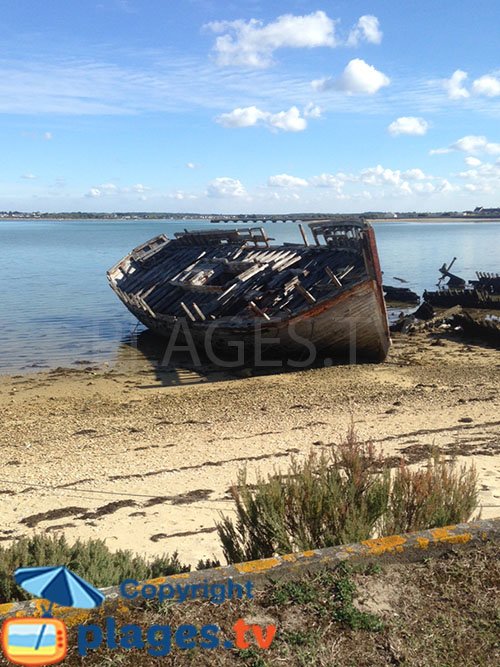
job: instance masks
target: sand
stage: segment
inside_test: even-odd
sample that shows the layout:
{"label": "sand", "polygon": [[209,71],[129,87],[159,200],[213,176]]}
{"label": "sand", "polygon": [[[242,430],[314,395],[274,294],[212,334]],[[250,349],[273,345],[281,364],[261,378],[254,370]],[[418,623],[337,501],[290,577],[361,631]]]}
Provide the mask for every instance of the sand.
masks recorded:
{"label": "sand", "polygon": [[425,332],[396,336],[389,357],[384,364],[346,365],[254,377],[212,371],[201,375],[189,370],[163,374],[146,360],[131,363],[125,359],[113,366],[86,367],[0,377],[1,452],[0,479],[1,526],[0,537],[4,545],[16,536],[46,531],[63,532],[70,541],[80,538],[103,538],[112,550],[126,548],[145,555],[178,552],[182,561],[196,564],[199,558],[222,557],[214,524],[222,512],[232,512],[228,489],[246,465],[251,481],[256,473],[286,466],[290,456],[307,453],[311,448],[340,440],[353,420],[360,437],[374,439],[388,456],[399,455],[416,464],[425,460],[429,446],[438,446],[446,455],[457,454],[459,461],[475,462],[480,476],[482,517],[500,516],[500,419],[499,380],[500,358],[496,350],[445,338],[437,340]]}

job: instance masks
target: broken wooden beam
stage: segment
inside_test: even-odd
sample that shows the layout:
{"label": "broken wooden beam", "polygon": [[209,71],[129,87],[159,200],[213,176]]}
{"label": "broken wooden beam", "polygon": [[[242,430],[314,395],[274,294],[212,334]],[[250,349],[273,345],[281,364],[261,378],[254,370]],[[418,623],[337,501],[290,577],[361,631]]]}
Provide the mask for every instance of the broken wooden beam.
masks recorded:
{"label": "broken wooden beam", "polygon": [[325,269],[326,274],[328,275],[331,280],[338,288],[342,288],[342,283],[340,280],[332,270],[330,267],[326,266]]}

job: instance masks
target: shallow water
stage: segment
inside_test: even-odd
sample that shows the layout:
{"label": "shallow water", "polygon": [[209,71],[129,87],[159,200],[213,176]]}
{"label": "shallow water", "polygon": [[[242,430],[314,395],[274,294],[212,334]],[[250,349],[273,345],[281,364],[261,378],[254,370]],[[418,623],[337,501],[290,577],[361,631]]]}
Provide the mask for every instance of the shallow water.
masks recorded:
{"label": "shallow water", "polygon": [[[98,220],[78,221],[16,221],[0,220],[0,246],[2,253],[0,272],[2,295],[0,310],[2,329],[0,341],[0,373],[31,370],[39,368],[94,363],[114,359],[121,344],[135,330],[137,322],[119,301],[107,284],[106,271],[132,248],[162,232],[171,237],[176,230],[216,227],[205,221],[119,221]],[[499,271],[500,223],[476,223],[469,221],[449,223],[390,222],[374,224],[385,283],[406,286],[421,294],[425,288],[432,290],[439,276],[438,267],[457,256],[453,270],[466,279],[475,278],[474,270]],[[265,226],[270,235],[278,241],[301,241],[299,230],[293,223],[269,223]],[[409,283],[404,285],[394,280],[394,276],[406,279]]]}

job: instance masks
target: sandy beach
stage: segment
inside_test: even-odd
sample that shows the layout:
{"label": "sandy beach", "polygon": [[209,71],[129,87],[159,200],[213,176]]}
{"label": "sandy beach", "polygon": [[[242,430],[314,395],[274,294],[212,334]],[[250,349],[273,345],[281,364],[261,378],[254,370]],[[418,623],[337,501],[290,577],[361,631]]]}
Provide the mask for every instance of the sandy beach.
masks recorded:
{"label": "sandy beach", "polygon": [[2,498],[2,523],[0,539],[5,544],[14,537],[38,531],[63,532],[68,539],[101,537],[111,549],[127,548],[148,556],[178,550],[181,560],[194,564],[202,557],[222,557],[214,525],[221,512],[232,511],[227,489],[236,481],[238,470],[247,465],[251,480],[257,470],[266,472],[286,465],[290,457],[341,439],[353,419],[359,436],[378,442],[388,457],[401,457],[414,464],[425,460],[431,447],[439,447],[446,456],[457,455],[459,460],[474,461],[480,476],[482,514],[484,518],[500,515],[500,402],[498,393],[500,362],[497,350],[421,333],[395,335],[389,358],[384,364],[346,365],[254,377],[246,373],[229,375],[215,371],[201,374],[188,370],[164,373],[145,359],[130,365],[125,359],[113,366],[90,366],[0,377],[1,448],[0,491]]}

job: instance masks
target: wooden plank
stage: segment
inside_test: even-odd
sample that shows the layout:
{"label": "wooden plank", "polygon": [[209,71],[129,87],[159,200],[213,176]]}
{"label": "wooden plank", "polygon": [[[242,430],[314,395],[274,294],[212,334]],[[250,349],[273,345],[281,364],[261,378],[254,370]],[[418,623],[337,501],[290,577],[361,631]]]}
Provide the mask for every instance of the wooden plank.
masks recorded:
{"label": "wooden plank", "polygon": [[181,301],[180,304],[181,307],[184,311],[190,320],[194,322],[196,321],[196,319],[184,302]]}
{"label": "wooden plank", "polygon": [[338,288],[342,288],[342,284],[340,280],[336,275],[331,269],[330,267],[326,266],[325,269],[326,274],[328,275],[331,280]]}
{"label": "wooden plank", "polygon": [[254,301],[249,301],[249,305],[254,312],[261,317],[268,321],[270,320],[270,317],[257,306]]}
{"label": "wooden plank", "polygon": [[194,301],[192,304],[192,307],[194,310],[203,321],[207,320],[204,314],[197,304]]}
{"label": "wooden plank", "polygon": [[304,297],[306,301],[311,304],[315,304],[316,300],[314,296],[306,289],[299,283],[300,284],[297,284],[295,289]]}

